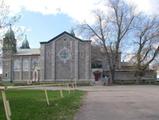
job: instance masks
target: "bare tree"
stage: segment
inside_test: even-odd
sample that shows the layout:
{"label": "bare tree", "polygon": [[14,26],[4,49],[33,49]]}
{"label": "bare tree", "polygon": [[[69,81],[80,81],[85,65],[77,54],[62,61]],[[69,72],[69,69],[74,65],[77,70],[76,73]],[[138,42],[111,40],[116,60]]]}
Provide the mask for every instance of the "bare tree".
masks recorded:
{"label": "bare tree", "polygon": [[[149,65],[153,62],[158,55],[159,53],[159,18],[157,17],[152,17],[154,18],[148,17],[146,17],[145,15],[141,17],[140,16],[139,23],[137,26],[137,31],[135,35],[136,39],[135,44],[137,44],[137,50],[135,55],[136,67],[136,71],[135,75],[137,79],[137,81],[138,83],[140,79],[141,81],[141,77],[143,77],[145,73],[145,70],[148,69]],[[141,21],[142,19],[142,23]]]}
{"label": "bare tree", "polygon": [[[2,47],[3,43],[2,39],[5,33],[5,28],[10,25],[12,24],[12,25],[19,20],[21,16],[19,15],[14,15],[14,16],[10,14],[11,12],[8,5],[5,3],[5,0],[0,0],[0,69],[2,64],[1,61],[2,63]],[[18,36],[22,36],[23,33],[22,32],[18,32]]]}
{"label": "bare tree", "polygon": [[106,11],[98,10],[95,12],[96,22],[94,25],[90,25],[87,23],[81,25],[81,30],[85,32],[85,35],[90,37],[97,41],[99,41],[98,43],[102,44],[104,52],[105,57],[107,58],[106,61],[109,65],[110,80],[110,84],[114,81],[115,77],[115,72],[118,67],[119,59],[119,55],[121,46],[121,42],[125,39],[125,37],[129,32],[132,28],[133,22],[136,16],[134,13],[134,7],[130,6],[123,1],[121,0],[109,0],[109,5],[107,6],[105,6],[109,8],[109,15],[104,13],[106,13]]}
{"label": "bare tree", "polygon": [[[10,6],[8,6],[5,2],[5,0],[0,0],[0,40],[2,40],[2,38],[3,38],[6,31],[5,27],[6,28],[10,26],[10,25],[14,25],[14,23],[16,23],[21,17],[21,15],[17,14],[16,15],[12,15],[10,10]],[[25,30],[18,26],[16,26],[14,30],[16,34],[16,37],[20,38],[24,37],[24,34],[26,30]],[[2,42],[0,43],[1,45],[2,43]],[[18,40],[19,42],[19,39]]]}
{"label": "bare tree", "polygon": [[101,47],[101,45],[93,44],[92,43],[91,49],[91,53],[92,51],[91,56],[91,60],[92,64],[94,61],[95,63],[97,59],[97,55],[99,60],[103,59],[102,54],[100,49]]}
{"label": "bare tree", "polygon": [[20,15],[11,16],[13,15],[9,14],[12,12],[9,10],[9,6],[5,3],[5,0],[0,0],[0,29],[4,28],[5,27],[11,25],[9,24],[14,24],[16,21],[20,19]]}
{"label": "bare tree", "polygon": [[5,4],[4,0],[0,0],[0,28],[1,28],[5,27],[8,23],[8,17],[7,17],[9,13],[9,7]]}

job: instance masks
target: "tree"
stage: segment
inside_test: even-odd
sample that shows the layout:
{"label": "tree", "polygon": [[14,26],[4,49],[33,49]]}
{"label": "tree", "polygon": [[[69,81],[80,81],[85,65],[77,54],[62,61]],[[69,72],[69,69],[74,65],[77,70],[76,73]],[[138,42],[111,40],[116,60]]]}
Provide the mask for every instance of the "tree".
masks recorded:
{"label": "tree", "polygon": [[135,37],[136,39],[135,44],[137,45],[136,49],[137,49],[135,56],[136,71],[135,75],[137,79],[137,82],[139,82],[144,75],[146,70],[149,66],[155,59],[158,56],[159,52],[159,17],[149,17],[144,15],[139,18],[139,21],[143,21],[138,23],[136,27],[136,32]]}
{"label": "tree", "polygon": [[[14,16],[10,14],[11,12],[8,5],[5,3],[5,0],[0,0],[0,39],[1,43],[0,41],[0,47],[2,47],[2,37],[3,39],[5,32],[6,34],[6,29],[5,28],[10,26],[17,22],[20,18],[22,16],[18,15],[14,15]],[[18,32],[18,37],[23,35],[25,33],[23,32],[19,32],[21,28],[17,28],[16,31],[17,34]],[[0,54],[2,54],[1,51]]]}
{"label": "tree", "polygon": [[0,29],[6,28],[4,27],[11,25],[9,24],[14,24],[16,21],[20,19],[20,15],[16,15],[14,16],[10,15],[11,11],[9,10],[9,6],[6,4],[4,0],[0,0]]}
{"label": "tree", "polygon": [[9,6],[5,3],[5,0],[0,0],[0,67],[1,69],[2,65],[1,61],[2,63],[2,56],[3,58],[2,53],[2,49],[4,40],[2,43],[2,39],[4,36],[5,32],[5,28],[11,25],[12,23],[12,25],[17,21],[20,19],[20,15],[16,15],[14,16],[10,14],[12,12],[9,10]]}
{"label": "tree", "polygon": [[[91,46],[91,64],[92,68],[102,68],[103,55],[102,54],[101,49],[101,45],[93,44]],[[98,55],[98,60],[97,58]]]}
{"label": "tree", "polygon": [[[9,26],[13,26],[15,22],[16,23],[21,17],[21,15],[12,15],[9,7],[5,2],[5,0],[0,0],[0,41],[2,41],[2,38],[3,38],[5,33],[6,33],[6,28],[8,29]],[[25,30],[24,30],[20,27],[13,27],[15,28],[14,31],[16,33],[16,37],[21,38],[24,36]],[[0,43],[0,47],[2,47],[2,42]]]}
{"label": "tree", "polygon": [[106,56],[107,63],[109,63],[109,71],[111,80],[110,83],[111,83],[114,81],[115,77],[115,72],[117,68],[118,70],[119,57],[120,53],[121,43],[125,38],[125,37],[132,29],[132,27],[134,20],[136,17],[135,12],[134,14],[135,8],[132,6],[130,6],[123,1],[121,0],[109,0],[109,2],[108,6],[104,6],[109,8],[109,15],[105,13],[107,12],[106,11],[98,10],[95,13],[96,22],[94,25],[90,25],[87,23],[82,24],[80,28],[81,28],[82,31],[84,31],[86,36],[88,36],[96,41],[100,41],[98,43],[102,45],[103,47],[104,53],[103,51],[105,58]]}

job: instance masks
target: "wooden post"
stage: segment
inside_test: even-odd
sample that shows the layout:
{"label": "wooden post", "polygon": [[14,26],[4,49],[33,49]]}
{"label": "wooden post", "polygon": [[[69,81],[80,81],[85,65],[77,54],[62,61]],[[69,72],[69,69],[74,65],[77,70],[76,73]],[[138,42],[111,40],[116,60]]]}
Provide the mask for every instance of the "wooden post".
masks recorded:
{"label": "wooden post", "polygon": [[50,105],[48,96],[47,91],[45,88],[44,92],[45,91],[46,100],[48,107]]}
{"label": "wooden post", "polygon": [[11,112],[9,102],[6,97],[5,90],[6,89],[2,90],[1,89],[3,103],[4,105],[5,112],[6,118],[7,120],[11,120],[10,116],[11,118]]}
{"label": "wooden post", "polygon": [[6,100],[7,109],[9,117],[10,116],[11,118],[11,111],[10,107],[9,100]]}
{"label": "wooden post", "polygon": [[60,93],[61,98],[65,97],[63,96],[63,92],[61,88]]}

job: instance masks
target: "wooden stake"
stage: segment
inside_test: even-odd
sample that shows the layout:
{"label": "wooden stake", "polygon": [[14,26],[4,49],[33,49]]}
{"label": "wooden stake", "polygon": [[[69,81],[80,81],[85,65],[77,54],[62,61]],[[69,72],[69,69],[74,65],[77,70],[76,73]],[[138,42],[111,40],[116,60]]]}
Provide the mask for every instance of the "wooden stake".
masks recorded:
{"label": "wooden stake", "polygon": [[47,105],[49,106],[50,105],[48,96],[47,91],[45,88],[45,93]]}
{"label": "wooden stake", "polygon": [[5,111],[6,117],[7,120],[11,120],[10,116],[11,118],[11,112],[9,104],[9,101],[7,101],[5,91],[3,90],[1,90],[3,102]]}
{"label": "wooden stake", "polygon": [[10,107],[9,100],[6,100],[7,109],[9,117],[10,115],[11,117],[11,111]]}

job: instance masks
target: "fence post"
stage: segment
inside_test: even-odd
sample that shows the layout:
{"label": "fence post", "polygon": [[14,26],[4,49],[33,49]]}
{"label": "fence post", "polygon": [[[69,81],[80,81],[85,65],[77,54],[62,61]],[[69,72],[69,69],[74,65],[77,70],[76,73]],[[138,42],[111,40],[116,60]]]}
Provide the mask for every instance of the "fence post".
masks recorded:
{"label": "fence post", "polygon": [[6,97],[5,90],[6,89],[2,90],[1,89],[3,103],[4,105],[5,112],[6,118],[7,120],[11,120],[10,116],[11,118],[11,112],[9,102]]}
{"label": "fence post", "polygon": [[46,100],[48,107],[50,105],[48,96],[47,91],[45,88],[45,94]]}

